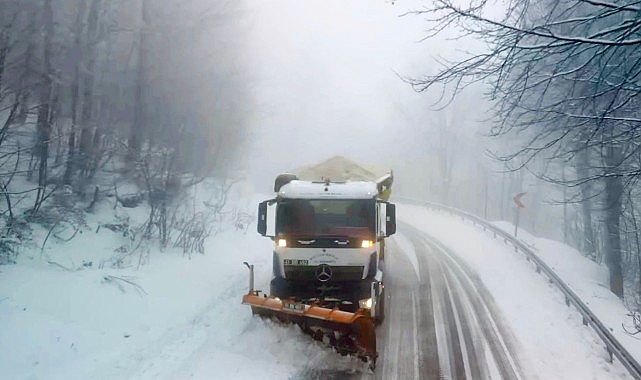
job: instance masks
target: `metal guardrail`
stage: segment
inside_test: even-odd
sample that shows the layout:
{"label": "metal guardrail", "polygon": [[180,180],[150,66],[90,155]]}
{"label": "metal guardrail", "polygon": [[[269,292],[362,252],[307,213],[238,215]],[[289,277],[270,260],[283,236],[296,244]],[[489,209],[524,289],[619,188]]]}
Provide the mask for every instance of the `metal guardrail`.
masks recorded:
{"label": "metal guardrail", "polygon": [[537,273],[544,273],[553,284],[564,294],[566,305],[574,305],[582,317],[584,325],[589,325],[602,340],[610,357],[611,362],[615,356],[621,362],[635,379],[641,379],[641,367],[634,357],[619,343],[606,326],[601,323],[597,317],[565,283],[560,279],[556,273],[525,244],[507,232],[495,226],[489,222],[477,216],[462,210],[427,201],[420,201],[402,197],[395,197],[397,200],[428,207],[433,209],[450,213],[472,221],[474,224],[482,227],[484,231],[492,232],[495,238],[499,236],[504,239],[505,244],[509,243],[514,246],[516,252],[519,250],[525,254],[527,259],[535,264]]}

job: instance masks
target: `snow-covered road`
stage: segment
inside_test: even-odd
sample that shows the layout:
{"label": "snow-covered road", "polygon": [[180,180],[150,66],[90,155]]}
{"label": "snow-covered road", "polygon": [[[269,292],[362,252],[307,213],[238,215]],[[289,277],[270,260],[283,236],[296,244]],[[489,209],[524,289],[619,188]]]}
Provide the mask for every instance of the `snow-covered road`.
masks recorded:
{"label": "snow-covered road", "polygon": [[[610,379],[629,378],[626,371],[620,363],[610,364],[608,356],[601,342],[591,330],[583,325],[580,315],[566,305],[563,296],[542,276],[536,273],[534,266],[510,247],[462,219],[411,205],[399,205],[398,212],[401,220],[426,233],[474,272],[491,295],[498,311],[496,317],[513,335],[513,345],[510,350],[526,379],[589,379]],[[572,250],[566,247],[564,251],[558,250],[557,255],[567,255]],[[402,229],[397,239],[407,239]],[[584,261],[581,257],[575,256],[576,263]],[[595,278],[595,286],[600,287]]]}
{"label": "snow-covered road", "polygon": [[[448,248],[441,245],[426,233],[407,226],[402,227],[412,239],[423,272],[429,280],[429,293],[421,292],[423,299],[430,300],[433,306],[421,309],[422,314],[434,314],[435,342],[430,343],[437,348],[439,375],[445,378],[468,379],[522,379],[521,369],[517,359],[512,334],[498,312],[493,299],[474,271],[461,262]],[[414,378],[435,378],[432,376],[425,376],[426,371],[421,371]]]}

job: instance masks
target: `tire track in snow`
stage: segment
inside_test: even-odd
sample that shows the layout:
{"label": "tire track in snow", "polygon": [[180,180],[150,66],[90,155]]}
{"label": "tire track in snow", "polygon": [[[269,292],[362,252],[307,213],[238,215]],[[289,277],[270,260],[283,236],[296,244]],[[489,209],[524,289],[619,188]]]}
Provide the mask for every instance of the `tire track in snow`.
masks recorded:
{"label": "tire track in snow", "polygon": [[[439,358],[442,378],[453,379],[477,379],[498,378],[512,380],[522,380],[520,367],[515,357],[511,335],[507,329],[501,325],[495,315],[499,315],[494,306],[492,298],[478,277],[445,247],[426,234],[405,225],[412,232],[411,237],[416,247],[422,272],[426,264],[429,270],[432,284],[432,291],[435,296],[436,321]],[[439,309],[443,320],[439,320]]]}

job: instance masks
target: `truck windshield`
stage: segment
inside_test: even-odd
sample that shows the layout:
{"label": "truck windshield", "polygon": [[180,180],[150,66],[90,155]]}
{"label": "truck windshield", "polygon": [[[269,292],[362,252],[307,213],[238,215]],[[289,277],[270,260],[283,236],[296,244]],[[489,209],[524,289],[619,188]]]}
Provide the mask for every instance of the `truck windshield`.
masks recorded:
{"label": "truck windshield", "polygon": [[370,238],[374,236],[376,227],[375,210],[375,201],[368,199],[347,200],[323,199],[318,200],[284,199],[278,203],[276,230],[276,234],[314,236],[337,236]]}

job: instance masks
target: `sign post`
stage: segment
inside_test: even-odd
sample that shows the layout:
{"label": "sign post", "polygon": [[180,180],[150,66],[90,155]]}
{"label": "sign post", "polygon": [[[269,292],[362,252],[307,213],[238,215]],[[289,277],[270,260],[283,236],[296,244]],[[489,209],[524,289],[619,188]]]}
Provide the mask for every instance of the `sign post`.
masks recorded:
{"label": "sign post", "polygon": [[514,236],[517,237],[519,220],[520,213],[520,209],[525,208],[525,205],[521,202],[521,198],[526,194],[528,194],[526,192],[522,192],[515,195],[513,199],[517,207],[516,208],[515,223]]}

